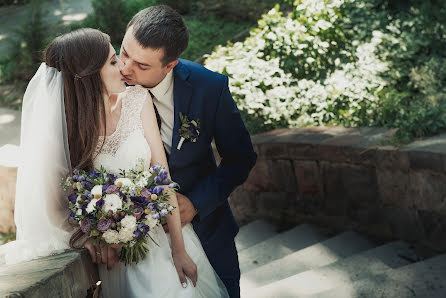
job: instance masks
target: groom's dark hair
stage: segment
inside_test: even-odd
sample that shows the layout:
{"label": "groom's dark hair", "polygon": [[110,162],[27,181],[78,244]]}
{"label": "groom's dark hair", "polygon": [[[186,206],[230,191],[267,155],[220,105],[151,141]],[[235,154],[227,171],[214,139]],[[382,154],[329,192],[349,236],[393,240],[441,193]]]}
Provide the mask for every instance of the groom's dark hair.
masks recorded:
{"label": "groom's dark hair", "polygon": [[149,7],[137,13],[127,25],[127,30],[133,25],[133,33],[136,39],[143,48],[164,49],[164,56],[161,62],[165,65],[170,62],[178,58],[187,48],[189,39],[189,33],[186,25],[180,14],[170,7],[165,5],[158,5]]}

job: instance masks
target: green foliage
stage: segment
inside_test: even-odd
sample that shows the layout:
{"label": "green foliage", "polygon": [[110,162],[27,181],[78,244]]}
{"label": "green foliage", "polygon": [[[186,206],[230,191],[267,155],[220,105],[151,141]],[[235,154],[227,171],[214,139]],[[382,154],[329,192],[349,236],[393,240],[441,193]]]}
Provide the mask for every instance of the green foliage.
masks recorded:
{"label": "green foliage", "polygon": [[241,22],[237,23],[233,22],[228,22],[223,19],[211,15],[207,16],[206,15],[202,16],[192,15],[194,16],[185,16],[184,18],[190,33],[190,38],[187,50],[182,54],[182,58],[191,60],[193,61],[203,56],[204,54],[212,52],[216,45],[224,43],[234,37],[235,34],[251,27],[248,22]]}
{"label": "green foliage", "polygon": [[48,40],[48,29],[44,21],[44,17],[48,13],[44,11],[42,2],[38,0],[32,0],[30,3],[30,7],[24,23],[15,31],[15,37],[9,40],[11,44],[12,52],[9,56],[3,56],[0,60],[0,82],[10,81],[14,79],[21,79],[28,80],[37,69],[42,60],[42,52]]}
{"label": "green foliage", "polygon": [[0,0],[0,8],[1,6],[12,5],[22,5],[26,4],[30,2],[29,0]]}
{"label": "green foliage", "polygon": [[288,15],[283,15],[277,7],[261,18],[256,29],[252,30],[250,36],[245,42],[219,48],[206,59],[206,66],[230,76],[231,90],[252,133],[272,128],[307,125],[382,126],[399,128],[397,135],[400,140],[407,141],[414,137],[430,135],[446,130],[445,115],[446,89],[446,43],[446,26],[446,3],[435,0],[420,2],[416,1],[376,0],[294,0],[293,11]]}

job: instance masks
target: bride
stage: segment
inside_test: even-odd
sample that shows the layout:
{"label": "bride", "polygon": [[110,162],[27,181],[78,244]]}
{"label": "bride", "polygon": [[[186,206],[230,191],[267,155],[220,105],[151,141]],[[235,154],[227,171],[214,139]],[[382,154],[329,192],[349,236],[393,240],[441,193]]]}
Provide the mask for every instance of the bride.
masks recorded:
{"label": "bride", "polygon": [[[21,162],[18,173],[15,215],[18,240],[0,247],[0,253],[7,263],[15,263],[62,251],[82,239],[79,229],[75,230],[68,220],[69,211],[66,199],[59,185],[63,177],[67,175],[75,168],[89,170],[103,166],[108,172],[117,173],[122,169],[133,169],[142,158],[146,166],[158,164],[168,168],[152,102],[147,90],[140,86],[126,87],[120,70],[123,65],[117,56],[106,34],[94,29],[80,29],[55,38],[46,48],[43,63],[29,84],[23,101],[21,136]],[[167,219],[169,234],[165,233],[162,227],[157,227],[150,232],[158,245],[148,242],[149,250],[147,257],[136,265],[125,266],[117,261],[117,246],[96,247],[90,237],[83,244],[89,251],[93,262],[98,263],[104,297],[228,297],[227,291],[210,264],[197,237],[190,224],[181,228],[179,212],[177,207]],[[178,207],[176,196],[172,195],[169,200],[170,205]]]}

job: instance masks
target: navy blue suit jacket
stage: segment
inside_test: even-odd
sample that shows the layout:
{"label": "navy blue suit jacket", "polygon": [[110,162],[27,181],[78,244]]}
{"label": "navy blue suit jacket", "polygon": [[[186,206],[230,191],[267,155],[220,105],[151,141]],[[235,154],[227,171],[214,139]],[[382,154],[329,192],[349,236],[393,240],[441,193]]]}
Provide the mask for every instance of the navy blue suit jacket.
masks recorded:
{"label": "navy blue suit jacket", "polygon": [[[257,156],[253,149],[250,137],[228,87],[228,78],[224,75],[213,72],[196,63],[179,58],[179,62],[173,70],[174,78],[174,122],[171,152],[169,159],[169,167],[173,181],[177,182],[180,186],[179,192],[187,196],[198,211],[198,215],[191,222],[207,253],[212,252],[221,245],[234,238],[239,230],[229,206],[227,198],[233,190],[247,179],[249,173],[256,161]],[[179,151],[177,147],[180,140],[179,129],[181,125],[179,114],[180,112],[191,120],[200,120],[200,132],[197,142],[193,143],[186,140]],[[222,160],[217,168],[211,145],[213,138]]]}

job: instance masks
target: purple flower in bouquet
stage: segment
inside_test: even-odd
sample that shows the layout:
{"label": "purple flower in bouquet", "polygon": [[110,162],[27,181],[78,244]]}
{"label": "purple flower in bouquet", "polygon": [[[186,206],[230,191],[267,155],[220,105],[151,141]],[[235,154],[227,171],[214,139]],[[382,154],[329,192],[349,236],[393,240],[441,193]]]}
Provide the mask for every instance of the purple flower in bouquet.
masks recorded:
{"label": "purple flower in bouquet", "polygon": [[138,225],[138,229],[142,231],[143,234],[147,234],[150,230],[150,227],[142,223],[139,223]]}
{"label": "purple flower in bouquet", "polygon": [[103,198],[99,199],[96,203],[96,207],[97,206],[100,208],[102,208],[105,202]]}
{"label": "purple flower in bouquet", "polygon": [[169,172],[165,169],[163,169],[159,172],[159,176],[163,177],[163,178],[167,177],[168,173]]}
{"label": "purple flower in bouquet", "polygon": [[75,218],[75,212],[71,211],[70,214],[70,216],[71,218]]}
{"label": "purple flower in bouquet", "polygon": [[89,174],[89,176],[92,178],[98,178],[100,175],[100,173],[93,170],[94,171],[90,171]]}
{"label": "purple flower in bouquet", "polygon": [[137,229],[132,233],[134,234],[136,239],[138,239],[144,234],[138,229]]}
{"label": "purple flower in bouquet", "polygon": [[156,209],[156,205],[153,203],[149,203],[148,206],[152,211]]}
{"label": "purple flower in bouquet", "polygon": [[141,191],[141,195],[142,195],[147,199],[149,199],[151,195],[151,193],[145,188],[144,187]]}
{"label": "purple flower in bouquet", "polygon": [[155,188],[154,186],[152,193],[159,195],[164,189],[162,186],[156,186]]}
{"label": "purple flower in bouquet", "polygon": [[111,185],[107,183],[108,184],[103,185],[102,188],[102,192],[103,192],[107,191],[105,190]]}
{"label": "purple flower in bouquet", "polygon": [[162,166],[156,165],[152,167],[154,168],[152,169],[155,171],[157,171],[162,168],[160,167]]}
{"label": "purple flower in bouquet", "polygon": [[73,193],[68,196],[68,200],[72,203],[75,204],[77,200],[77,195],[74,193]]}
{"label": "purple flower in bouquet", "polygon": [[86,179],[86,177],[82,175],[79,175],[78,178],[80,182],[87,180]]}
{"label": "purple flower in bouquet", "polygon": [[119,189],[116,185],[112,184],[113,185],[108,186],[105,191],[108,194],[116,193]]}
{"label": "purple flower in bouquet", "polygon": [[162,217],[167,215],[168,213],[167,209],[162,209],[160,212],[160,216],[162,216]]}
{"label": "purple flower in bouquet", "polygon": [[141,217],[144,211],[144,209],[140,207],[138,207],[133,210],[133,214],[136,218],[136,220],[139,220]]}
{"label": "purple flower in bouquet", "polygon": [[83,204],[85,205],[81,206],[82,214],[83,216],[86,212],[87,204]]}
{"label": "purple flower in bouquet", "polygon": [[74,182],[79,182],[79,176],[77,175],[73,175],[72,179],[73,179]]}
{"label": "purple flower in bouquet", "polygon": [[148,204],[148,202],[145,197],[141,196],[133,196],[132,195],[131,200],[135,205],[140,206],[147,206]]}
{"label": "purple flower in bouquet", "polygon": [[152,218],[155,219],[159,219],[160,217],[161,216],[157,213],[153,213],[155,214],[152,214]]}
{"label": "purple flower in bouquet", "polygon": [[97,225],[98,230],[102,232],[104,232],[109,229],[112,223],[112,220],[107,218],[108,219],[100,219]]}
{"label": "purple flower in bouquet", "polygon": [[80,170],[78,169],[74,169],[73,171],[74,175],[79,175],[80,174]]}
{"label": "purple flower in bouquet", "polygon": [[179,187],[179,185],[177,183],[173,182],[171,183],[170,183],[168,187],[172,189]]}
{"label": "purple flower in bouquet", "polygon": [[168,177],[165,177],[162,182],[163,185],[168,185],[170,181]]}
{"label": "purple flower in bouquet", "polygon": [[85,190],[83,194],[83,195],[89,199],[89,200],[93,199],[93,197],[91,193],[87,190]]}
{"label": "purple flower in bouquet", "polygon": [[91,190],[93,188],[93,184],[91,182],[87,181],[83,181],[81,182],[83,187],[88,190]]}
{"label": "purple flower in bouquet", "polygon": [[91,228],[91,224],[89,219],[88,218],[84,218],[80,221],[80,225],[82,232],[86,233],[90,232]]}
{"label": "purple flower in bouquet", "polygon": [[160,176],[156,176],[154,179],[154,182],[158,184],[161,184],[163,179],[164,178]]}

